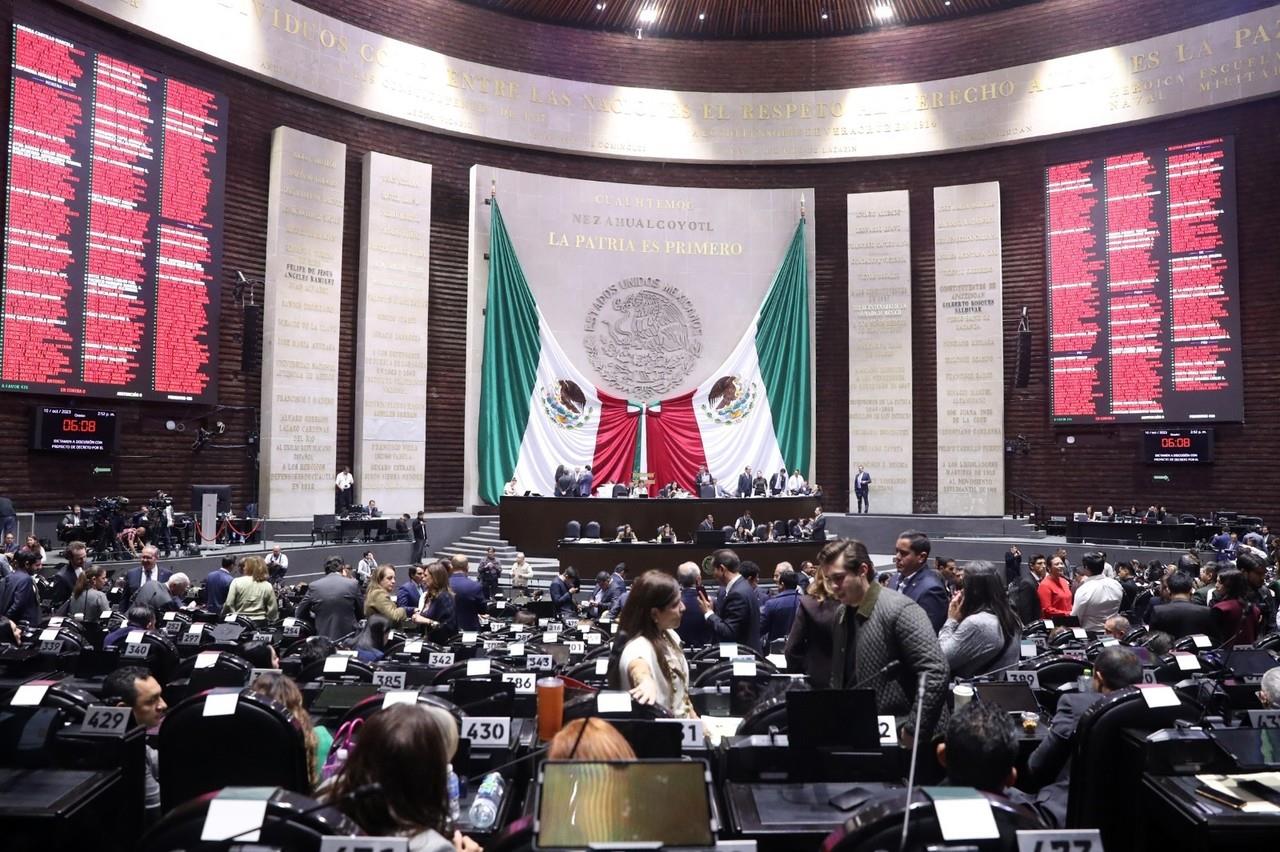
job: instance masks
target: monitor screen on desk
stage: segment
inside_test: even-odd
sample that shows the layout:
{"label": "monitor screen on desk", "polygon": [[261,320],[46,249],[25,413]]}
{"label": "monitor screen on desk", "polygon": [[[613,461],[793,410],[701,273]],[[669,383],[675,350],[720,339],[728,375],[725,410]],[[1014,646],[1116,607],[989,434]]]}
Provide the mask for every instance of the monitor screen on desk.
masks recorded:
{"label": "monitor screen on desk", "polygon": [[701,761],[639,761],[622,763],[588,762],[546,762],[540,771],[535,846],[540,849],[574,849],[659,843],[664,847],[708,847],[714,844],[706,764]]}
{"label": "monitor screen on desk", "polygon": [[875,691],[868,689],[851,689],[847,690],[795,690],[786,694],[789,745],[799,748],[821,748],[868,752],[878,752],[880,748]]}
{"label": "monitor screen on desk", "polygon": [[1235,763],[1237,770],[1245,772],[1280,769],[1280,729],[1262,728],[1232,728],[1212,730],[1210,734],[1217,744]]}
{"label": "monitor screen on desk", "polygon": [[975,684],[975,691],[978,698],[1007,712],[1040,712],[1039,704],[1030,685],[1024,682],[986,682]]}

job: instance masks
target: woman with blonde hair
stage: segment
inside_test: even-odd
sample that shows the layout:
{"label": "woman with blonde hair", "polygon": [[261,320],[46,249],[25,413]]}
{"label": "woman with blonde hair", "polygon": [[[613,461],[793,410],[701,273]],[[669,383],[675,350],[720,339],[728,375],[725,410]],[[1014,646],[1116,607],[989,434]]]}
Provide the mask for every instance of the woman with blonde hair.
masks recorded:
{"label": "woman with blonde hair", "polygon": [[308,777],[313,790],[319,785],[324,764],[333,741],[332,735],[325,726],[313,726],[311,718],[304,706],[302,694],[292,679],[280,672],[265,672],[249,688],[251,692],[260,695],[285,707],[303,732],[309,758],[308,765]]}
{"label": "woman with blonde hair", "polygon": [[411,614],[404,608],[396,605],[392,596],[395,590],[396,574],[394,566],[383,563],[373,570],[366,595],[364,610],[366,616],[377,614],[385,617],[392,627],[402,627],[409,623],[424,625],[428,624],[428,619],[422,614],[415,612]]}
{"label": "woman with blonde hair", "polygon": [[835,590],[827,576],[826,567],[819,561],[804,594],[799,597],[792,628],[784,647],[784,652],[789,670],[805,672],[811,685],[817,688],[828,688],[830,681],[834,621],[839,605]]}
{"label": "woman with blonde hair", "polygon": [[630,691],[632,698],[640,703],[661,705],[677,718],[696,717],[688,695],[689,669],[676,632],[685,609],[679,584],[673,576],[651,569],[633,584],[620,615],[621,632],[626,637],[617,671],[617,678],[621,689]]}
{"label": "woman with blonde hair", "polygon": [[591,717],[586,719],[575,719],[566,724],[552,739],[547,747],[546,760],[610,761],[637,760],[636,754],[628,742],[614,726],[599,718]]}
{"label": "woman with blonde hair", "polygon": [[274,589],[268,580],[268,569],[264,560],[256,555],[244,559],[242,565],[242,576],[235,578],[230,585],[222,612],[245,616],[258,623],[274,623],[278,617],[278,606]]}

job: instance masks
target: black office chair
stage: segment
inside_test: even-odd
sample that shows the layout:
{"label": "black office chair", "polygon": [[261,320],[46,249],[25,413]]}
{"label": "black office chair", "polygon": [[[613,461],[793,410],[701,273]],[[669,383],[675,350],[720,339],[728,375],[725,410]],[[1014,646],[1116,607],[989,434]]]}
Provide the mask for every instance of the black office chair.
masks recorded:
{"label": "black office chair", "polygon": [[[699,662],[707,660],[720,658],[720,646],[717,642],[700,649],[690,658],[690,662]],[[743,644],[737,644],[736,656],[750,656],[762,663],[769,663],[760,650]]]}
{"label": "black office chair", "polygon": [[612,491],[612,498],[618,498],[627,497],[629,493],[627,486],[620,484],[614,484]]}
{"label": "black office chair", "polygon": [[581,536],[581,525],[579,521],[575,520],[571,520],[566,523],[563,536],[563,540],[578,540]]}
{"label": "black office chair", "polygon": [[[433,685],[447,685],[456,680],[465,679],[469,677],[467,673],[469,660],[462,660],[438,672],[432,681]],[[489,678],[494,679],[500,678],[501,674],[515,671],[509,665],[498,660],[490,659],[490,673]]]}
{"label": "black office chair", "polygon": [[[278,787],[269,797],[259,839],[255,843],[267,848],[286,849],[292,852],[318,852],[323,836],[354,836],[363,833],[359,827],[336,808],[331,807],[319,808],[317,801],[299,793]],[[170,852],[224,845],[205,843],[201,838],[210,803],[221,791],[205,793],[167,813],[140,841],[137,852]]]}
{"label": "black office chair", "polygon": [[81,651],[92,647],[85,635],[74,622],[65,621],[57,627],[46,627],[37,634],[38,659],[42,668],[58,672],[76,672]]}
{"label": "black office chair", "polygon": [[345,670],[328,672],[324,670],[327,659],[317,660],[302,668],[297,678],[301,682],[320,680],[329,681],[353,681],[363,683],[373,683],[373,669],[369,664],[352,657],[348,657]]}
{"label": "black office chair", "polygon": [[598,521],[589,521],[585,526],[582,536],[583,538],[592,539],[600,539],[600,525]]}
{"label": "black office chair", "polygon": [[1039,660],[1022,668],[1026,670],[1036,671],[1041,689],[1053,690],[1065,683],[1072,682],[1083,674],[1088,665],[1085,661],[1062,657]]}
{"label": "black office chair", "polygon": [[1148,707],[1140,689],[1129,687],[1106,695],[1086,711],[1078,721],[1069,785],[1067,828],[1099,828],[1105,848],[1120,849],[1133,848],[1133,815],[1115,804],[1127,800],[1140,785],[1143,768],[1141,760],[1122,760],[1121,745],[1125,730],[1149,732],[1174,726],[1179,721],[1194,721],[1198,716],[1197,708],[1183,700],[1178,706],[1153,709]]}
{"label": "black office chair", "polygon": [[1280,633],[1270,633],[1258,639],[1255,643],[1255,648],[1267,650],[1272,649],[1280,649]]}
{"label": "black office chair", "polygon": [[239,693],[233,714],[205,716],[206,703],[212,691],[200,693],[181,702],[167,712],[159,733],[161,808],[167,811],[202,794],[230,786],[279,786],[302,793],[310,792],[308,768],[312,756],[308,751],[302,730],[284,707],[246,690]]}
{"label": "black office chair", "polygon": [[190,657],[179,663],[164,690],[166,702],[173,705],[193,694],[211,689],[232,687],[241,688],[247,685],[252,669],[251,664],[243,658],[230,652],[216,652],[213,665],[197,668],[197,664],[201,661],[199,656]]}
{"label": "black office chair", "polygon": [[905,846],[900,846],[903,819],[906,812],[907,790],[893,789],[874,794],[839,828],[823,842],[822,847],[827,852],[869,852],[886,849],[901,849],[907,852],[922,852],[926,849],[960,847],[987,852],[1016,852],[1018,845],[1016,833],[1020,830],[1044,829],[1048,827],[1028,812],[1015,806],[1001,795],[973,791],[988,800],[999,834],[997,839],[944,839],[933,802],[922,788],[916,788],[911,797],[907,839]]}
{"label": "black office chair", "polygon": [[[128,643],[127,636],[118,643],[119,654],[118,659],[118,666],[133,665],[146,667],[162,686],[170,680],[179,663],[179,657],[175,644],[165,635],[153,629],[144,632],[139,643]],[[142,651],[145,647],[145,655],[130,653],[131,650]],[[143,646],[132,650],[129,645]]]}
{"label": "black office chair", "polygon": [[[704,670],[696,676],[691,685],[695,687],[708,687],[726,685],[730,684],[734,676],[733,671],[734,663],[730,660],[724,660]],[[766,676],[778,673],[776,666],[766,660],[756,660],[756,667],[758,676]]]}
{"label": "black office chair", "polygon": [[760,523],[755,526],[753,533],[754,540],[762,541],[767,538],[769,530],[768,524]]}
{"label": "black office chair", "polygon": [[337,520],[337,516],[333,514],[313,515],[313,526],[311,532],[311,545],[315,546],[318,538],[323,545],[332,543],[340,536],[340,526]]}
{"label": "black office chair", "polygon": [[[353,707],[343,716],[340,726],[359,719],[367,721],[369,717],[383,708],[385,698],[383,694],[369,696]],[[416,703],[420,705],[431,705],[444,710],[454,717],[461,729],[463,711],[459,706],[442,695],[420,690],[417,695]],[[475,715],[486,715],[481,712]]]}
{"label": "black office chair", "polygon": [[630,712],[625,713],[611,712],[601,712],[598,707],[596,693],[580,695],[566,701],[564,705],[563,720],[566,724],[575,719],[597,717],[606,719],[615,718],[649,719],[672,718],[668,710],[664,707],[655,704],[647,705],[632,701]]}
{"label": "black office chair", "polygon": [[606,688],[608,681],[608,672],[597,674],[595,658],[581,662],[565,670],[564,675],[598,689]]}
{"label": "black office chair", "polygon": [[786,522],[779,520],[775,520],[773,523],[774,536],[776,540],[781,540],[789,537],[788,528]]}

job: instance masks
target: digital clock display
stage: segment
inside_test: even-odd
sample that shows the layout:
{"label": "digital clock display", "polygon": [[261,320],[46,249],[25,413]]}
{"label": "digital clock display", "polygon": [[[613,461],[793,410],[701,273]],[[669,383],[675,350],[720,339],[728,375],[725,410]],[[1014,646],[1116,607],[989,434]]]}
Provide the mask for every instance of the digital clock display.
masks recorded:
{"label": "digital clock display", "polygon": [[1146,430],[1143,435],[1144,461],[1149,464],[1169,464],[1208,463],[1213,461],[1214,434],[1210,429],[1185,429],[1183,430]]}
{"label": "digital clock display", "polygon": [[63,451],[94,453],[113,452],[116,448],[117,433],[115,412],[96,410],[78,410],[62,408],[41,408],[36,410],[32,446],[36,450]]}

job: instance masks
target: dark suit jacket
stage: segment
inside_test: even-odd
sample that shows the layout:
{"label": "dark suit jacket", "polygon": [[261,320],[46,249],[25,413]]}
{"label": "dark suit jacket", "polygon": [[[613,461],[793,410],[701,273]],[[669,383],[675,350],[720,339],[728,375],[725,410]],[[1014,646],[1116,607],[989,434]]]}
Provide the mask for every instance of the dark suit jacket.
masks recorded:
{"label": "dark suit jacket", "polygon": [[583,497],[590,497],[592,492],[593,482],[593,474],[589,472],[584,472],[577,481],[577,495]]}
{"label": "dark suit jacket", "polygon": [[1214,635],[1216,627],[1212,610],[1207,606],[1185,601],[1169,601],[1152,607],[1147,625],[1150,629],[1164,631],[1176,639],[1195,634]]}
{"label": "dark suit jacket", "polygon": [[780,494],[786,490],[787,482],[787,477],[785,474],[775,473],[770,480],[769,484],[770,492],[775,496]]}
{"label": "dark suit jacket", "polygon": [[864,472],[855,476],[855,481],[854,486],[855,490],[855,494],[861,494],[865,495],[868,491],[871,480],[870,473]]}
{"label": "dark suit jacket", "polygon": [[694,586],[690,588],[682,588],[681,595],[685,608],[680,625],[675,629],[686,647],[699,647],[710,643],[712,634],[706,618],[701,612],[697,590]]}
{"label": "dark suit jacket", "polygon": [[734,642],[754,648],[760,648],[760,612],[754,591],[747,580],[740,578],[727,590],[721,590],[712,614],[704,616],[716,642]]}
{"label": "dark suit jacket", "polygon": [[33,627],[40,624],[39,600],[36,592],[32,575],[23,570],[15,570],[5,578],[0,587],[0,614],[15,622],[24,621]]}
{"label": "dark suit jacket", "polygon": [[817,542],[826,542],[826,532],[827,516],[824,514],[816,519],[812,524],[811,540]]}
{"label": "dark suit jacket", "polygon": [[426,541],[426,529],[425,522],[415,519],[411,525],[411,529],[413,540],[418,541]]}
{"label": "dark suit jacket", "polygon": [[222,607],[226,599],[230,585],[233,579],[232,575],[219,567],[210,573],[205,579],[206,599],[206,609],[216,614]]}
{"label": "dark suit jacket", "polygon": [[943,579],[935,569],[926,566],[909,578],[903,579],[900,575],[896,577],[897,583],[895,588],[913,600],[923,608],[936,634],[946,621],[949,599]]}
{"label": "dark suit jacket", "polygon": [[[144,583],[142,576],[142,569],[140,565],[132,568],[126,573],[126,590],[125,599],[131,601]],[[162,567],[157,566],[156,572],[159,581],[163,583],[168,580],[172,572]]]}
{"label": "dark suit jacket", "polygon": [[72,597],[77,577],[75,572],[68,563],[58,570],[51,579],[52,590],[49,602],[56,609]]}
{"label": "dark suit jacket", "polygon": [[427,636],[430,641],[441,644],[447,644],[459,631],[457,619],[456,599],[454,595],[440,594],[430,602],[424,615],[426,618],[439,622],[437,626],[428,629]]}
{"label": "dark suit jacket", "polygon": [[343,576],[336,572],[325,575],[311,583],[296,613],[299,617],[311,619],[318,635],[336,640],[353,632],[357,623],[363,616],[363,600],[357,580]]}
{"label": "dark suit jacket", "polygon": [[764,603],[761,619],[762,650],[767,652],[771,640],[789,637],[799,603],[799,592],[793,589],[781,592]]}
{"label": "dark suit jacket", "polygon": [[716,529],[715,525],[711,522],[704,519],[697,527],[698,530],[706,531],[710,531]]}
{"label": "dark suit jacket", "polygon": [[1029,568],[1024,567],[1021,574],[1011,587],[1010,600],[1023,625],[1028,625],[1042,618],[1041,606],[1038,593],[1038,583]]}
{"label": "dark suit jacket", "polygon": [[1038,786],[1068,779],[1070,759],[1075,743],[1075,733],[1080,718],[1089,708],[1103,697],[1103,693],[1088,692],[1084,693],[1065,693],[1060,697],[1047,734],[1028,759],[1030,782]]}
{"label": "dark suit jacket", "polygon": [[448,581],[454,593],[458,627],[462,631],[475,631],[480,629],[481,625],[479,617],[487,608],[483,588],[479,582],[461,573],[452,573]]}
{"label": "dark suit jacket", "polygon": [[554,605],[554,612],[556,617],[567,615],[571,616],[576,615],[576,608],[571,588],[561,577],[557,576],[551,582],[549,588],[549,595]]}
{"label": "dark suit jacket", "polygon": [[751,495],[752,491],[752,477],[748,474],[744,473],[739,475],[737,485],[737,495],[740,497],[746,497]]}
{"label": "dark suit jacket", "polygon": [[422,588],[416,583],[411,580],[407,580],[397,588],[396,597],[396,606],[406,609],[409,613],[417,609],[422,592]]}

